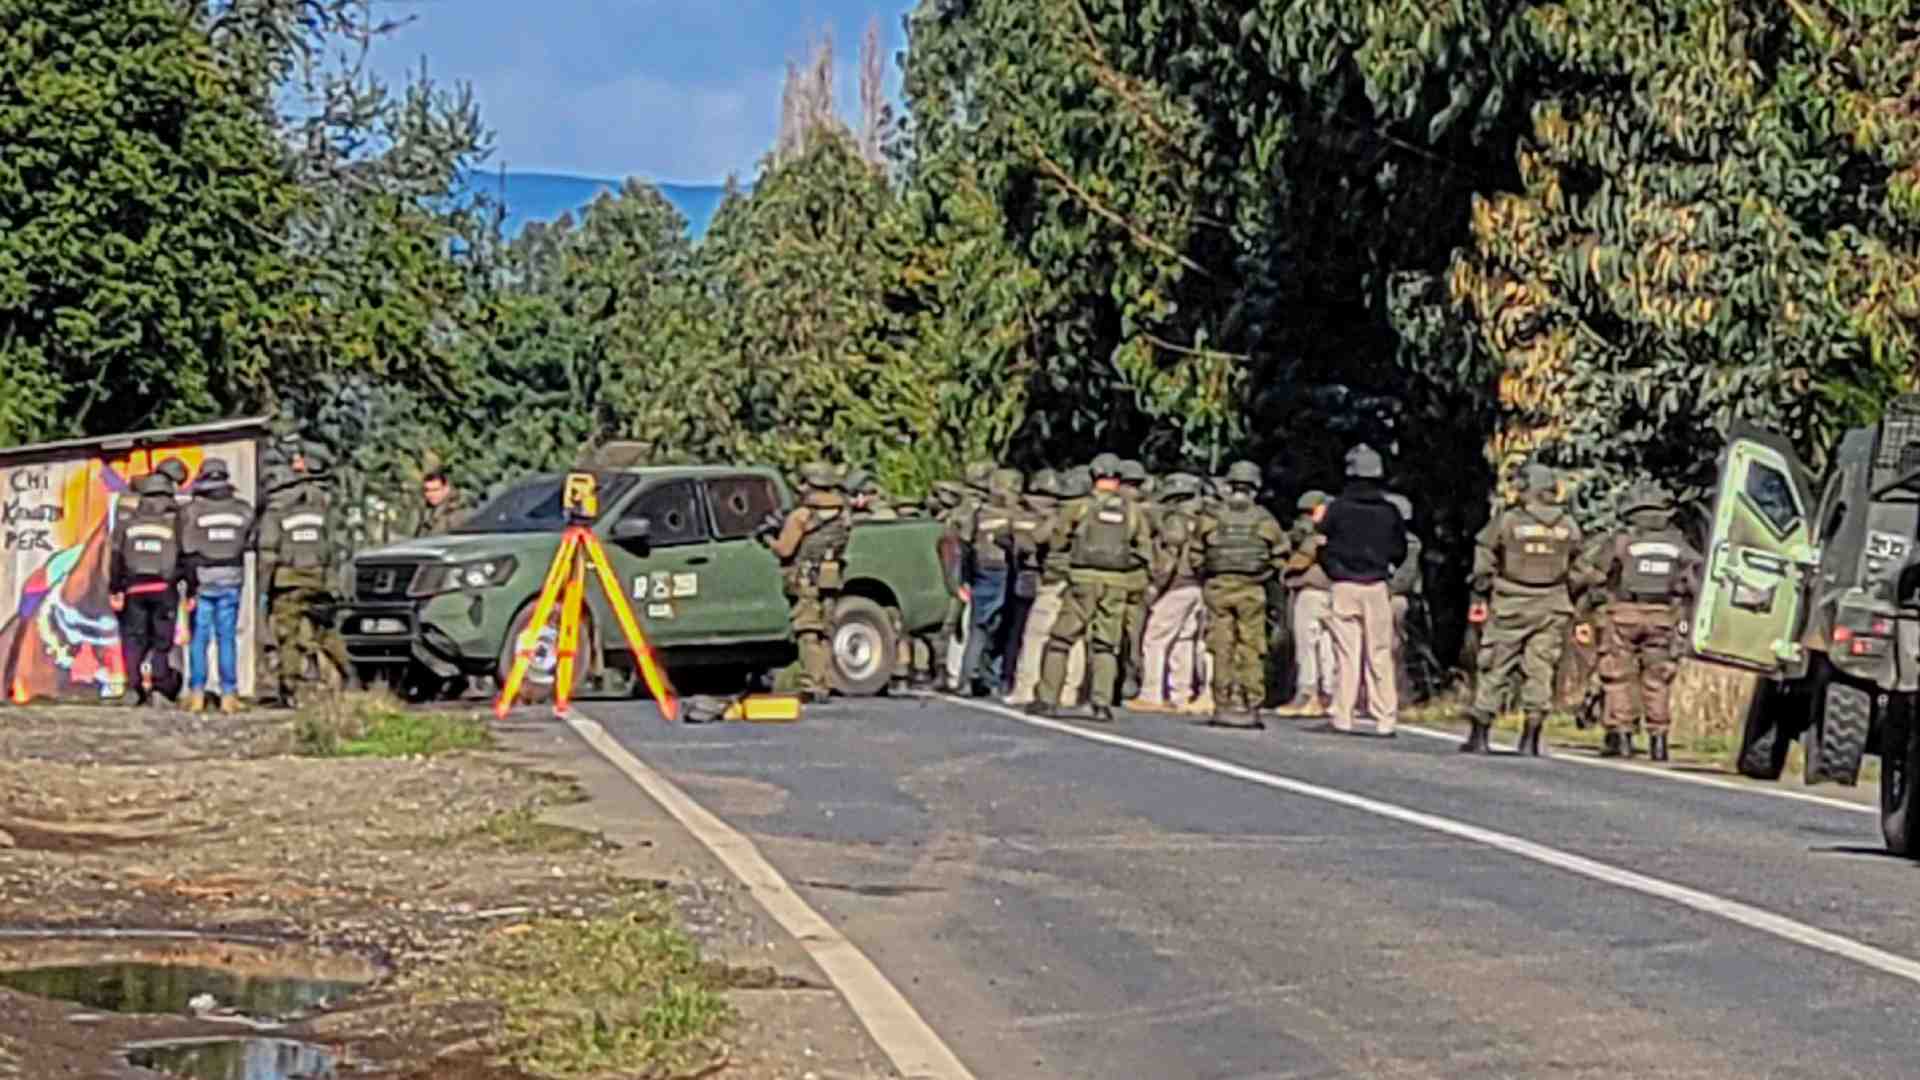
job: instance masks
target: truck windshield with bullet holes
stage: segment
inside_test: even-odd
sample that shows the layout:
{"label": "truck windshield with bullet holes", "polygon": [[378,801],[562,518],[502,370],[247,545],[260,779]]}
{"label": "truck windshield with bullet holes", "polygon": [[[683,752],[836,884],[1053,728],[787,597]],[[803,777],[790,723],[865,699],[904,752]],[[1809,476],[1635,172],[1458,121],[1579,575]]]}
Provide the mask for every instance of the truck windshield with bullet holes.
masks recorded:
{"label": "truck windshield with bullet holes", "polygon": [[[791,662],[796,652],[780,565],[757,535],[768,518],[793,506],[793,495],[777,470],[761,467],[679,466],[596,470],[600,514],[592,525],[646,635],[674,678],[764,685],[767,674]],[[505,676],[566,526],[563,473],[529,478],[504,489],[449,534],[359,552],[345,569],[338,625],[359,675],[406,688],[409,698],[431,698],[475,675]],[[862,522],[852,533],[832,634],[837,689],[854,697],[879,693],[890,681],[898,625],[912,636],[933,631],[943,621],[950,596],[941,558],[942,524],[929,518]],[[582,623],[588,657],[578,668],[579,692],[638,690],[634,663],[601,589],[593,585]],[[529,699],[550,695],[556,671],[557,619],[544,633],[527,679]]]}

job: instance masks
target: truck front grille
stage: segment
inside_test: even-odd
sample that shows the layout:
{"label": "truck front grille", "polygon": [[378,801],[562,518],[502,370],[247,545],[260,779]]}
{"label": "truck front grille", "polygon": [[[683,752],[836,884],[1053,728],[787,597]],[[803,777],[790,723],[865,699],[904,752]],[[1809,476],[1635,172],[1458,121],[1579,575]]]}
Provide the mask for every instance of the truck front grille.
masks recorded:
{"label": "truck front grille", "polygon": [[411,585],[418,568],[416,563],[384,563],[355,566],[355,599],[361,601],[391,601],[407,599]]}

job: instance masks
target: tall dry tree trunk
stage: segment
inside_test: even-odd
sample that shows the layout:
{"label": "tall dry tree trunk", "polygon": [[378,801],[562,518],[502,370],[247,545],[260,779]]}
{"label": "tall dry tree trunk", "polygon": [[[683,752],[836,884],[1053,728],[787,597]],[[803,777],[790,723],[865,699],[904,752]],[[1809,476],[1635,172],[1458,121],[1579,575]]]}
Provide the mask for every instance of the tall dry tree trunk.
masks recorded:
{"label": "tall dry tree trunk", "polygon": [[860,85],[861,129],[859,145],[863,157],[876,168],[884,166],[884,140],[890,117],[883,89],[884,70],[881,49],[881,25],[876,15],[869,21],[862,43],[860,62]]}
{"label": "tall dry tree trunk", "polygon": [[821,130],[846,129],[846,125],[835,115],[833,49],[831,33],[823,32],[810,60],[804,67],[789,61],[782,93],[780,126],[774,152],[776,165],[803,154],[814,133]]}

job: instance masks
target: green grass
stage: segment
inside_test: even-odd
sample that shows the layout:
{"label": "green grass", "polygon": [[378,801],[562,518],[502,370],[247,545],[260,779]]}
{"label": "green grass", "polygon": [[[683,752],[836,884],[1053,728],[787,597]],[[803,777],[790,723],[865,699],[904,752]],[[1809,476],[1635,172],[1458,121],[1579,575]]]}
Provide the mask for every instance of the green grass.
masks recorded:
{"label": "green grass", "polygon": [[376,694],[345,694],[323,700],[301,711],[293,722],[292,739],[301,752],[311,756],[396,758],[434,755],[457,751],[490,749],[495,743],[483,716],[433,712],[409,712],[392,697]]}
{"label": "green grass", "polygon": [[578,920],[549,919],[531,923],[524,932],[496,937],[482,944],[470,960],[479,970],[471,985],[505,1006],[503,1028],[510,1064],[539,1076],[565,1078],[607,1074],[651,1076],[673,1075],[714,1062],[723,1052],[718,1036],[735,1017],[693,941],[675,926],[665,900],[651,897],[614,914]]}

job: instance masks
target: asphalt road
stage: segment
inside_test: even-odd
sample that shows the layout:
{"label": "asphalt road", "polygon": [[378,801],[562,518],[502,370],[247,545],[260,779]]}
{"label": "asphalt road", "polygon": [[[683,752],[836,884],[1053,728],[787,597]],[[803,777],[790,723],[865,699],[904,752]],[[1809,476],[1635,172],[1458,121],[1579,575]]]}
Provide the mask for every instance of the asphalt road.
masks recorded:
{"label": "asphalt road", "polygon": [[[979,1078],[1510,1077],[1893,1077],[1919,1075],[1920,866],[1880,855],[1876,819],[1837,808],[1543,759],[1462,757],[1447,743],[1407,736],[1387,741],[1313,733],[1287,721],[1257,733],[1201,728],[1175,718],[1132,717],[1098,730],[1258,773],[1294,790],[944,701],[865,701],[815,708],[794,725],[669,726],[648,705],[595,703],[584,710],[631,750],[753,841],[803,897],[873,959]],[[1688,904],[1524,853],[1530,841],[1568,862],[1690,889]],[[1826,931],[1879,961],[1807,941]],[[1432,816],[1458,833],[1389,816],[1399,810]],[[1751,909],[1792,923],[1761,929]]]}

